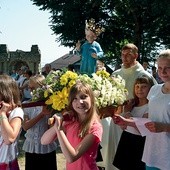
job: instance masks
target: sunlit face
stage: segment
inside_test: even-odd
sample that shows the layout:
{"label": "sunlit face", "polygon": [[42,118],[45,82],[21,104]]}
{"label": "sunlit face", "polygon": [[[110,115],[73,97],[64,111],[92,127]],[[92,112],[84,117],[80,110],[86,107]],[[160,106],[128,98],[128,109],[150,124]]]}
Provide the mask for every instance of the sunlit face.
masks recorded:
{"label": "sunlit face", "polygon": [[168,58],[159,58],[157,63],[158,65],[158,74],[160,78],[161,78],[163,82],[170,82],[170,59]]}
{"label": "sunlit face", "polygon": [[87,113],[91,107],[91,100],[90,96],[84,93],[80,92],[81,93],[78,93],[75,97],[72,102],[72,106],[73,108],[77,113],[82,115]]}
{"label": "sunlit face", "polygon": [[139,99],[146,98],[151,87],[149,84],[145,83],[141,83],[139,84],[135,84],[135,94]]}
{"label": "sunlit face", "polygon": [[93,41],[95,41],[97,37],[96,36],[93,32],[89,30],[85,30],[86,38],[86,39],[89,43],[93,43]]}
{"label": "sunlit face", "polygon": [[137,57],[137,53],[136,55],[134,52],[133,53],[131,49],[125,49],[127,50],[122,50],[121,55],[122,62],[125,68],[130,68],[133,64],[134,66],[135,61]]}

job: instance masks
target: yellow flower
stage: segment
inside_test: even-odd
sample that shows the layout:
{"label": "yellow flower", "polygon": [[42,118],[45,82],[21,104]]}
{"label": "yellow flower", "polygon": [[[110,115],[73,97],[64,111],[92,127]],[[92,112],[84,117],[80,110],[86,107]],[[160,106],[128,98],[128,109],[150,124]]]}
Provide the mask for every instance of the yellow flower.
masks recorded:
{"label": "yellow flower", "polygon": [[59,91],[55,94],[51,95],[49,99],[45,102],[47,105],[51,105],[52,103],[52,107],[55,111],[56,110],[60,111],[66,107],[67,104],[68,106],[68,90],[65,86],[62,90],[63,91]]}
{"label": "yellow flower", "polygon": [[53,94],[53,90],[50,88],[49,88],[45,90],[44,93],[44,97],[46,98],[52,94]]}
{"label": "yellow flower", "polygon": [[102,71],[98,71],[97,70],[96,75],[103,77],[101,78],[109,78],[110,74],[106,71],[104,70],[100,70]]}
{"label": "yellow flower", "polygon": [[61,85],[66,85],[68,81],[68,79],[66,75],[62,75],[60,78],[60,81]]}
{"label": "yellow flower", "polygon": [[77,82],[75,80],[71,80],[68,85],[70,87],[71,87]]}
{"label": "yellow flower", "polygon": [[56,94],[54,92],[49,98],[49,99],[45,101],[45,104],[49,105],[53,104],[53,98],[54,98]]}
{"label": "yellow flower", "polygon": [[69,71],[68,70],[69,74],[69,78],[71,79],[75,79],[73,80],[77,79],[78,76],[77,73],[76,73]]}

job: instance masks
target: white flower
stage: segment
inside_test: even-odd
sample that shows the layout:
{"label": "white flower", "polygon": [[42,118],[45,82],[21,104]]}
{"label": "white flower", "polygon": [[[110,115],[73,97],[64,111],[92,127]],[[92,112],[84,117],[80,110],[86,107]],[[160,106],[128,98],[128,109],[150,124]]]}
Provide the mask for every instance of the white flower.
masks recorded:
{"label": "white flower", "polygon": [[[111,77],[109,77],[106,73],[106,71],[100,71],[100,72],[92,74],[92,78],[90,80],[91,84],[89,83],[91,86],[94,92],[96,104],[98,108],[100,108],[112,105],[116,106],[121,105],[126,101],[127,94],[126,96],[127,91],[125,88],[125,83],[124,78],[123,80],[121,76]],[[82,75],[82,81],[84,75]]]}

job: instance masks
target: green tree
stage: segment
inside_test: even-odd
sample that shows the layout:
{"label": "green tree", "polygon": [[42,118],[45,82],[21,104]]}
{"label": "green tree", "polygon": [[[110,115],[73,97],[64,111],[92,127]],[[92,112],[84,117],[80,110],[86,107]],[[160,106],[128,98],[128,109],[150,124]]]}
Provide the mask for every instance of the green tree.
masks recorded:
{"label": "green tree", "polygon": [[93,18],[97,21],[95,22],[101,21],[104,25],[106,31],[100,36],[98,40],[106,54],[104,60],[107,63],[115,62],[120,62],[120,51],[125,42],[132,42],[138,46],[140,55],[139,60],[143,61],[146,56],[150,60],[154,60],[155,54],[160,46],[163,47],[170,47],[170,36],[169,32],[170,24],[170,5],[169,0],[113,0],[46,0],[32,0],[33,4],[39,6],[41,10],[48,10],[51,14],[50,26],[56,36],[56,41],[61,42],[61,45],[72,47],[74,47],[77,40],[83,40],[84,36],[85,20]]}

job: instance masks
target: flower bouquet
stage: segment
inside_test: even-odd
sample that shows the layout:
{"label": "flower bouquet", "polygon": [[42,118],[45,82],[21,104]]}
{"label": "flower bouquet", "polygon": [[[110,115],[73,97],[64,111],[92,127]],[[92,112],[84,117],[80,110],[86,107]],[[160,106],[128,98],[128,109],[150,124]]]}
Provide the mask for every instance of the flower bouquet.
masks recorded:
{"label": "flower bouquet", "polygon": [[44,83],[45,85],[36,89],[32,91],[32,101],[31,103],[26,105],[24,104],[25,107],[31,107],[36,105],[43,105],[43,103],[47,105],[49,109],[51,109],[55,110],[59,112],[66,108],[66,107],[68,104],[68,97],[70,89],[76,82],[78,75],[77,73],[71,71],[61,70],[63,71],[58,70],[56,71],[51,71],[47,76]]}
{"label": "flower bouquet", "polygon": [[120,113],[121,113],[121,106],[125,103],[127,95],[127,91],[125,88],[125,81],[118,75],[114,77],[111,77],[109,73],[104,70],[92,74],[92,78],[91,78],[86,75],[80,75],[79,77],[80,81],[90,84],[93,90],[95,97],[95,101],[97,106],[99,110],[100,117],[102,118],[106,117],[111,116],[115,113],[119,114]]}
{"label": "flower bouquet", "polygon": [[60,112],[66,108],[68,104],[68,97],[70,89],[76,82],[76,81],[80,81],[89,84],[94,92],[95,98],[95,102],[98,108],[100,113],[100,117],[104,117],[105,111],[102,109],[106,108],[106,109],[110,108],[114,109],[121,105],[123,105],[126,100],[127,92],[125,88],[125,82],[120,76],[112,77],[111,77],[109,73],[104,70],[93,73],[91,78],[87,74],[80,75],[82,74],[78,75],[77,73],[70,71],[63,70],[61,71],[53,71],[46,77],[45,82],[45,86],[44,86],[33,91],[32,96],[32,100],[33,102],[44,101],[44,102],[48,107],[49,108],[55,110],[56,112]]}

